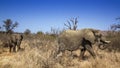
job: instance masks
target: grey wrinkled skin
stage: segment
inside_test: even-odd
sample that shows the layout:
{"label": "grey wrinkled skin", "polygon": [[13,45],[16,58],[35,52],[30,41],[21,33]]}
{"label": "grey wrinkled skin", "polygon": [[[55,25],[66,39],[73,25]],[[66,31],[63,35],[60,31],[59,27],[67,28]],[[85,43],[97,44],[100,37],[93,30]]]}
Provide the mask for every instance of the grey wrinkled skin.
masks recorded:
{"label": "grey wrinkled skin", "polygon": [[17,50],[18,52],[21,48],[20,47],[21,41],[22,43],[23,36],[20,34],[4,34],[6,35],[1,35],[3,36],[2,39],[0,39],[3,43],[2,46],[5,47],[9,47],[9,52],[14,51],[12,52],[16,52],[16,48],[17,46]]}
{"label": "grey wrinkled skin", "polygon": [[[93,50],[92,45],[95,45],[93,44],[98,43],[98,47],[101,49],[104,49],[108,47],[109,46],[105,44],[107,44],[110,42],[106,42],[105,38],[103,37],[99,30],[89,29],[82,29],[80,30],[75,30],[77,31],[73,30],[68,30],[64,31],[59,35],[58,39],[58,43],[59,47],[57,52],[55,54],[55,58],[57,55],[58,54],[61,52],[65,52],[63,51],[68,50],[72,52],[73,51],[79,49],[81,50],[80,58],[83,59],[84,54],[86,50],[93,56],[94,59],[96,56]],[[103,46],[105,47],[100,47]]]}

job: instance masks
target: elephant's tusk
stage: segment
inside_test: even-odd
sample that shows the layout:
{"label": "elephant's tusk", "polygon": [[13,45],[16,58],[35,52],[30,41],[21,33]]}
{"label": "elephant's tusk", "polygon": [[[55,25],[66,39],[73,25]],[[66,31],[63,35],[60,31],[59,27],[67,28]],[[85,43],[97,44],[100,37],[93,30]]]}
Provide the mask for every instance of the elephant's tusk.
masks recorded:
{"label": "elephant's tusk", "polygon": [[105,41],[106,43],[110,43],[112,41]]}

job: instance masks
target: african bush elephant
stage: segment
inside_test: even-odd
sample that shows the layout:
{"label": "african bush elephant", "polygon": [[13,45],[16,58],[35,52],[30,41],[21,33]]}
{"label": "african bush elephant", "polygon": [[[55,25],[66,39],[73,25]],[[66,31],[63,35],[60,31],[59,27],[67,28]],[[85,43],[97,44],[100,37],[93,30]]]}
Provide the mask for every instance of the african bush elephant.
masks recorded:
{"label": "african bush elephant", "polygon": [[2,39],[0,39],[3,43],[2,46],[5,47],[9,47],[9,52],[14,51],[12,52],[16,52],[16,46],[18,51],[21,49],[20,46],[21,42],[23,38],[24,37],[20,34],[4,34],[6,35],[2,35]]}
{"label": "african bush elephant", "polygon": [[83,59],[84,54],[86,50],[93,56],[94,59],[96,56],[92,48],[92,44],[93,45],[96,43],[98,43],[98,47],[101,49],[104,49],[108,47],[108,45],[106,44],[110,43],[110,41],[106,41],[104,37],[104,35],[103,37],[99,30],[91,29],[82,29],[80,30],[75,30],[77,31],[73,30],[67,30],[62,32],[58,37],[58,43],[59,47],[57,52],[56,52],[55,56],[58,56],[56,55],[60,53],[61,52],[65,52],[63,51],[68,50],[72,52],[73,51],[79,49],[81,50],[80,58]]}
{"label": "african bush elephant", "polygon": [[14,53],[17,45],[18,52],[21,48],[20,47],[20,46],[22,39],[23,41],[23,36],[20,34],[13,34],[11,37],[10,43],[12,43],[12,45],[10,45],[10,53],[12,48],[13,48]]}

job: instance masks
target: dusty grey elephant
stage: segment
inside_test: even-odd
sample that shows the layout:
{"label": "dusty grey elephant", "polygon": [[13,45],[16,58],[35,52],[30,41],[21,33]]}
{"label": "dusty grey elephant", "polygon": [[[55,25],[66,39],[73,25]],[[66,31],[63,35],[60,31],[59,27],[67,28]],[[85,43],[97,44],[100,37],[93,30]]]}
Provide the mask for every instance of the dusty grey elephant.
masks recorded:
{"label": "dusty grey elephant", "polygon": [[18,51],[21,49],[20,46],[21,43],[23,39],[23,36],[20,34],[4,34],[3,36],[2,34],[2,39],[0,39],[2,43],[2,46],[5,47],[9,47],[9,52],[14,51],[12,52],[16,52],[16,46]]}
{"label": "dusty grey elephant", "polygon": [[80,30],[75,30],[77,31],[73,30],[68,30],[64,31],[59,35],[58,39],[58,43],[59,47],[57,52],[56,52],[55,56],[58,56],[56,55],[60,53],[61,52],[65,52],[63,51],[68,50],[72,52],[73,51],[79,49],[81,50],[80,58],[83,59],[84,54],[86,50],[93,56],[94,59],[96,56],[93,50],[92,45],[95,45],[93,44],[98,43],[98,47],[101,49],[105,49],[109,46],[107,44],[111,41],[106,41],[104,37],[104,35],[103,37],[99,30],[89,29],[82,29]]}
{"label": "dusty grey elephant", "polygon": [[12,43],[12,46],[11,44],[9,45],[10,49],[10,53],[12,48],[13,48],[13,52],[17,51],[16,50],[16,45],[17,47],[18,52],[21,48],[20,46],[21,44],[22,39],[23,41],[23,35],[19,34],[12,34],[10,38],[10,40],[11,38],[10,43]]}

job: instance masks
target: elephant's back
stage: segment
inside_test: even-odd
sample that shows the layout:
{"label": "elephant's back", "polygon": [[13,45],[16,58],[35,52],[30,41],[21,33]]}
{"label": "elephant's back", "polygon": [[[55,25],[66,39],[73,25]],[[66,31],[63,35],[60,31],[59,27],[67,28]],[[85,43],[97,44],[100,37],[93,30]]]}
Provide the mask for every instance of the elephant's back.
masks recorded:
{"label": "elephant's back", "polygon": [[64,48],[68,50],[74,50],[78,49],[82,39],[79,33],[79,31],[72,30],[68,30],[63,32],[59,35],[58,39],[58,43],[61,44],[61,43],[64,44],[59,46],[62,48]]}
{"label": "elephant's back", "polygon": [[11,36],[13,40],[19,40],[23,39],[23,36],[20,34],[12,34],[12,36]]}
{"label": "elephant's back", "polygon": [[77,30],[67,30],[63,32],[59,35],[58,39],[59,38],[60,39],[64,39],[65,41],[65,39],[69,41],[73,41],[78,42],[76,41],[80,40],[81,36],[81,33]]}

